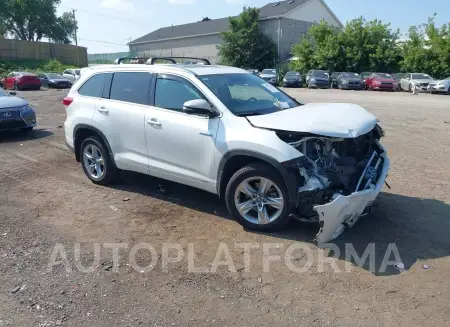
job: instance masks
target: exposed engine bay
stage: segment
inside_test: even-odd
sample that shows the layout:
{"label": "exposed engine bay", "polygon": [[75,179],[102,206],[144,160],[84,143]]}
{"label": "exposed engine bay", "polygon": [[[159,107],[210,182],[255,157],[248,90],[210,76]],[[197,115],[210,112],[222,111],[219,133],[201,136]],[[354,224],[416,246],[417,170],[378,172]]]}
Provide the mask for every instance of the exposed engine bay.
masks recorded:
{"label": "exposed engine bay", "polygon": [[299,170],[297,215],[299,219],[304,221],[317,222],[319,218],[315,206],[332,202],[339,195],[345,196],[368,189],[376,184],[381,174],[384,162],[382,155],[384,151],[378,142],[383,135],[382,129],[377,125],[372,131],[356,138],[337,138],[314,135],[307,135],[299,133],[277,132],[278,136],[284,141],[294,147],[304,156],[295,169]]}

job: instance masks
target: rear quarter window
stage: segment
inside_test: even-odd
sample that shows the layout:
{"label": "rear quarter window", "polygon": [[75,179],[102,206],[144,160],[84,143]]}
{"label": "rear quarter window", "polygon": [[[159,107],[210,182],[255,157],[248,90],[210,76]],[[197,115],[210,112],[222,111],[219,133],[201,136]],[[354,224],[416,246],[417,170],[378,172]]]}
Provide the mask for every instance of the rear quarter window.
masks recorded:
{"label": "rear quarter window", "polygon": [[79,88],[78,93],[83,96],[93,97],[100,98],[102,97],[104,87],[107,74],[96,74],[91,77]]}

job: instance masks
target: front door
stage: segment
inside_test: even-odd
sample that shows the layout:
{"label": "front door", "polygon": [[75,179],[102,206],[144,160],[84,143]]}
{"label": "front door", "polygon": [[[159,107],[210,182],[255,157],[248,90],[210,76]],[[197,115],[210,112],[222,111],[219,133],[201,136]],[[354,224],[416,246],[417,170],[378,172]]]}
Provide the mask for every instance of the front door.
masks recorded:
{"label": "front door", "polygon": [[188,114],[183,111],[183,104],[190,100],[205,98],[203,94],[190,82],[182,77],[164,74],[160,74],[155,81],[153,106],[146,115],[145,120],[150,174],[159,177],[203,189],[215,193],[216,189],[216,183],[214,171],[215,143],[220,118],[211,118],[204,116]]}

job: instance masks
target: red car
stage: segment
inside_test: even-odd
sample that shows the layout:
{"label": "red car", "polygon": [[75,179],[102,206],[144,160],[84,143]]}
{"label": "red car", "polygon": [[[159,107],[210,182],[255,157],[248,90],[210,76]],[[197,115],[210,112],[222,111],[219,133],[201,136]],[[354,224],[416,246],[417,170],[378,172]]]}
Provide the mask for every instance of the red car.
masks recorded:
{"label": "red car", "polygon": [[13,72],[8,75],[2,80],[3,88],[6,89],[13,89],[17,90],[30,89],[35,89],[39,90],[41,87],[41,82],[37,75],[31,73],[25,72]]}
{"label": "red car", "polygon": [[368,77],[365,82],[366,84],[366,88],[369,90],[378,90],[395,91],[397,88],[397,82],[390,74],[382,73],[374,73]]}

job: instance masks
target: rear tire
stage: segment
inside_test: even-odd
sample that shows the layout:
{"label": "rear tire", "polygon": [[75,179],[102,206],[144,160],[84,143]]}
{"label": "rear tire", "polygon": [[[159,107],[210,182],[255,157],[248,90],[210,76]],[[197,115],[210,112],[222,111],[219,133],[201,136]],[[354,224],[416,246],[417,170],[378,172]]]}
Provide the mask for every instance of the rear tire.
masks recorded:
{"label": "rear tire", "polygon": [[[262,163],[254,163],[246,166],[237,171],[230,179],[226,188],[225,195],[225,202],[233,218],[243,226],[248,229],[266,232],[279,230],[285,226],[290,220],[289,209],[289,201],[287,188],[283,180],[274,170],[270,165]],[[245,212],[245,209],[238,210],[237,204],[247,204],[252,208]],[[244,185],[249,185],[251,192],[242,192]],[[269,186],[265,189],[261,185],[264,180]]]}
{"label": "rear tire", "polygon": [[107,148],[99,138],[93,136],[85,139],[82,143],[80,149],[80,155],[82,168],[86,175],[94,184],[105,185],[112,183],[118,176],[119,172]]}

